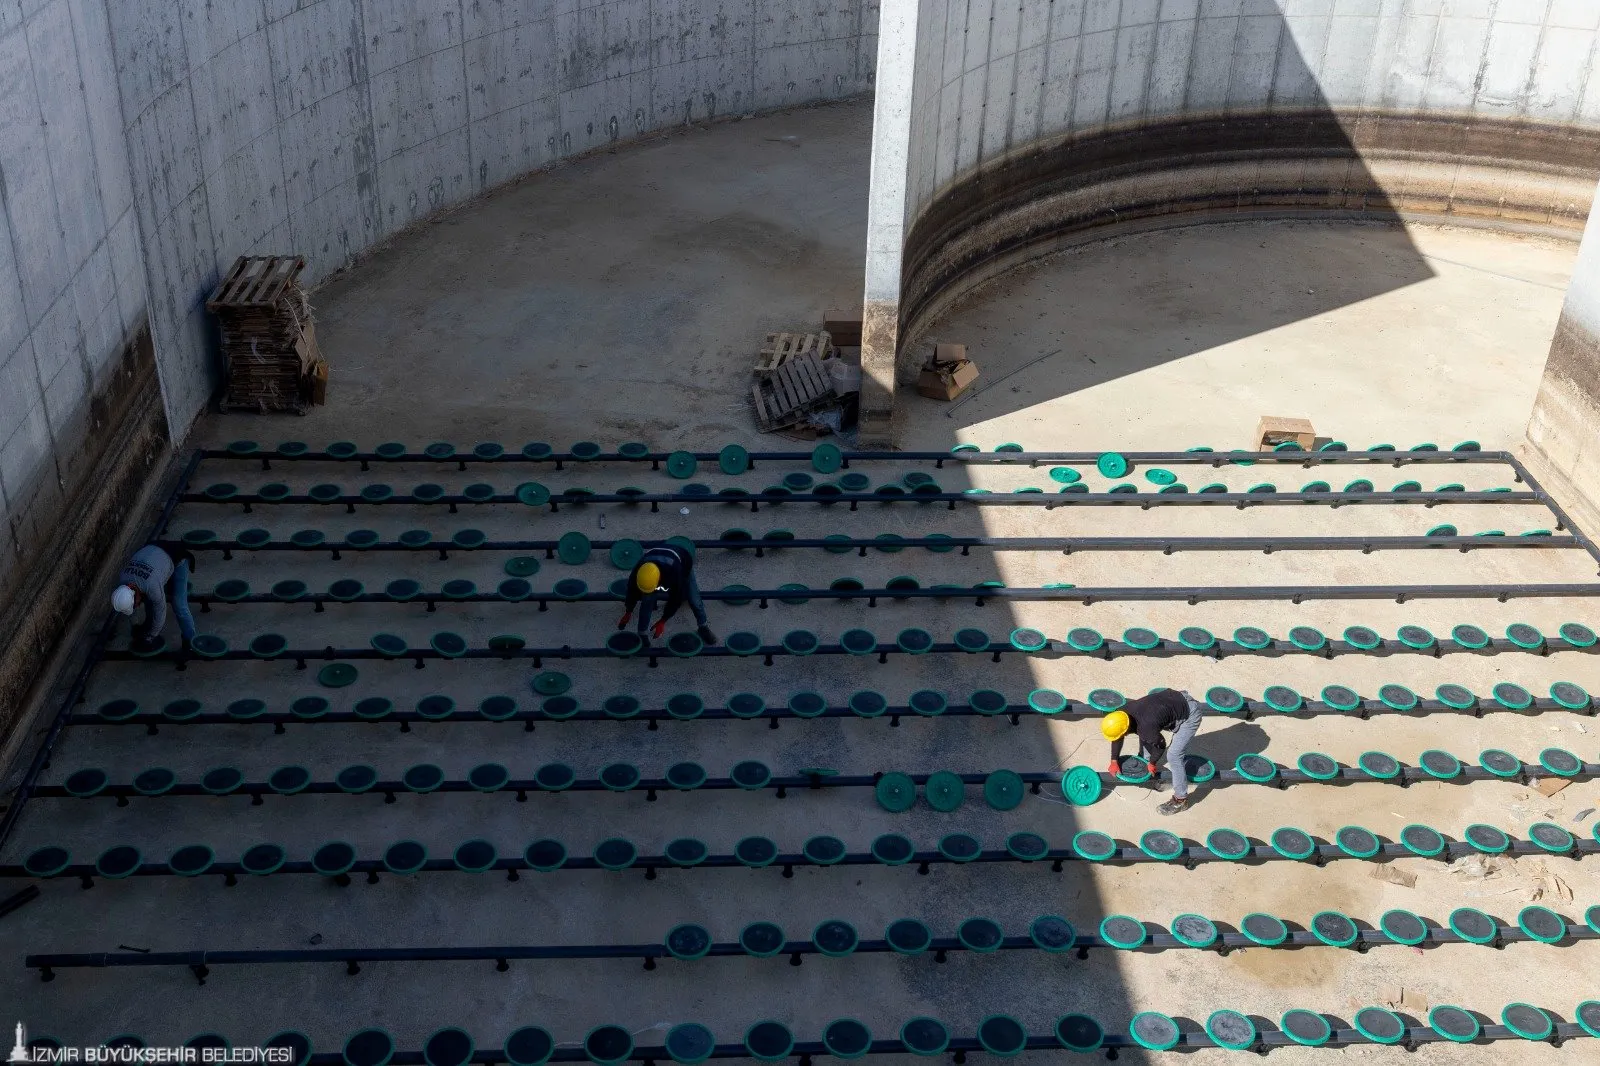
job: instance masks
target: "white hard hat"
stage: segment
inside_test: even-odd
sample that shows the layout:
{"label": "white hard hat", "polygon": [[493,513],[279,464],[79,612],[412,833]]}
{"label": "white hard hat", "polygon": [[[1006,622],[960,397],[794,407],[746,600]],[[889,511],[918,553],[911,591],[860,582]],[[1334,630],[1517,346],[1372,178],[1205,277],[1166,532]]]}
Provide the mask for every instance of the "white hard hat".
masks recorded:
{"label": "white hard hat", "polygon": [[112,609],[119,613],[125,615],[131,615],[135,608],[135,592],[129,585],[119,585],[113,592],[111,598]]}

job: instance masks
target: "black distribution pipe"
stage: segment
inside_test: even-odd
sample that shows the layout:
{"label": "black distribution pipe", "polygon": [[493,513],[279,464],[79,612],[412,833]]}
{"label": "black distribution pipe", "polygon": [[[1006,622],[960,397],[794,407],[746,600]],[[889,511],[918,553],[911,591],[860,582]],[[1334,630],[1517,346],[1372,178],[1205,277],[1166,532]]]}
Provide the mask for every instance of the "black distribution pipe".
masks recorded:
{"label": "black distribution pipe", "polygon": [[[428,659],[532,659],[536,667],[546,659],[639,658],[655,666],[661,658],[761,657],[767,666],[778,655],[876,655],[882,664],[890,654],[962,653],[991,655],[1056,653],[1114,658],[1116,653],[1103,639],[1091,648],[1078,649],[1047,641],[1036,652],[991,640],[980,647],[931,640],[921,649],[909,649],[896,642],[882,642],[856,649],[824,643],[815,638],[809,649],[791,651],[785,644],[761,645],[738,653],[722,645],[700,648],[690,654],[676,655],[666,643],[618,653],[607,647],[541,647],[467,648],[449,655],[430,646],[385,652],[372,648],[291,648],[260,654],[247,650],[227,650],[199,656],[166,651],[146,655],[126,650],[104,651],[102,659],[125,662],[173,662],[181,669],[202,662],[292,660],[300,670],[310,661],[359,660],[411,660],[420,670]],[[956,593],[939,589],[839,591],[831,590],[773,590],[769,592],[703,593],[705,600],[758,599],[765,608],[769,599],[868,599],[871,607],[877,599],[974,598],[980,607],[987,599],[1030,601],[1147,601],[1258,600],[1285,599],[1297,604],[1309,599],[1385,599],[1492,598],[1504,602],[1513,596],[1538,598],[1591,597],[1600,594],[1600,584],[1576,585],[1359,587],[1313,589],[1003,589]],[[1221,657],[1234,653],[1209,647],[1192,650]],[[1551,650],[1548,642],[1537,649],[1520,649],[1545,653]],[[594,596],[589,602],[611,602],[608,597]],[[1329,655],[1327,647],[1305,653]],[[1433,655],[1436,645],[1419,651]]]}
{"label": "black distribution pipe", "polygon": [[[239,950],[222,949],[163,952],[38,953],[25,956],[24,966],[29,969],[57,969],[184,966],[199,971],[214,965],[341,963],[353,977],[362,963],[492,961],[502,964],[514,960],[643,959],[647,970],[657,970],[656,961],[676,958],[663,942],[631,944],[546,945],[500,945],[420,948],[342,948]],[[1096,948],[1160,951],[1178,949],[1213,951],[1224,956],[1238,948],[1294,949],[1312,947],[1340,947],[1362,953],[1375,946],[1435,947],[1446,944],[1475,943],[1449,928],[1425,922],[1422,944],[1399,940],[1376,928],[1358,928],[1353,943],[1332,945],[1309,930],[1290,927],[1284,941],[1264,944],[1217,922],[1215,942],[1201,949],[1162,929],[1158,923],[1139,922],[1147,928],[1141,946],[1131,949],[1093,933],[1075,933],[1072,941],[1050,950],[1076,952],[1081,959]],[[1013,935],[981,948],[972,948],[957,936],[935,937],[913,954],[927,954],[935,962],[944,962],[947,952],[1043,949],[1028,935]],[[798,966],[803,955],[828,955],[812,940],[785,940],[781,947],[761,957],[787,957],[789,965]],[[703,958],[753,957],[740,942],[699,944],[690,962]],[[1517,943],[1549,943],[1522,930],[1516,923],[1495,919],[1497,945]],[[1556,944],[1600,939],[1600,935],[1581,920],[1564,919],[1566,931]],[[848,954],[886,954],[900,951],[886,939],[858,939]]]}
{"label": "black distribution pipe", "polygon": [[[845,451],[841,451],[841,469],[861,461],[954,463],[964,465],[1094,464],[1104,454],[1120,454],[1129,464],[1188,464],[1218,467],[1264,463],[1307,467],[1346,464],[1378,464],[1398,467],[1409,464],[1490,464],[1515,462],[1512,452],[1469,450],[1394,450],[1370,451],[1179,451],[1117,452]],[[638,456],[606,451],[583,459],[565,451],[535,458],[513,451],[485,457],[469,451],[438,455],[409,451],[397,456],[358,451],[347,455],[329,455],[325,450],[286,455],[269,450],[239,454],[226,449],[208,448],[198,451],[202,458],[259,461],[354,463],[399,463],[456,464],[463,470],[467,464],[555,464],[559,470],[569,463],[582,467],[602,463],[651,463],[654,468],[677,452],[649,452]],[[748,451],[751,470],[759,462],[813,462],[813,451]],[[700,463],[720,460],[721,452],[688,452]]]}
{"label": "black distribution pipe", "polygon": [[[1146,1047],[1128,1035],[1105,1030],[1099,1022],[1079,1013],[1067,1017],[1081,1021],[1093,1042],[1092,1048],[1068,1043],[1060,1028],[1045,1035],[1021,1034],[1021,1047],[1005,1051],[1104,1051],[1107,1058],[1115,1058],[1120,1050]],[[312,1040],[300,1033],[285,1033],[271,1038],[272,1045],[290,1050],[290,1066],[348,1066],[353,1060],[346,1051],[311,1052]],[[1346,1026],[1337,1016],[1306,1011],[1322,1021],[1328,1032],[1320,1047],[1379,1046],[1385,1044],[1358,1029]],[[942,1022],[932,1019],[943,1039],[941,1055],[948,1052],[956,1066],[966,1064],[968,1053],[989,1051],[978,1037],[951,1036]],[[1451,1041],[1449,1037],[1426,1025],[1408,1025],[1402,1017],[1400,1034],[1387,1044],[1410,1050],[1425,1044]],[[1266,1053],[1272,1048],[1304,1046],[1271,1024],[1258,1028],[1248,1047],[1231,1044],[1232,1049]],[[551,1046],[543,1061],[558,1063],[593,1063],[585,1048],[574,1043],[557,1044],[546,1030],[539,1030]],[[797,1059],[799,1066],[809,1066],[815,1058],[835,1055],[824,1040],[793,1041],[782,1059]],[[860,1053],[864,1055],[927,1055],[925,1048],[916,1051],[902,1039],[872,1039]],[[673,1061],[670,1049],[663,1045],[632,1046],[628,1053],[613,1062],[659,1063]],[[386,1043],[383,1061],[394,1066],[430,1066],[437,1059],[422,1051],[401,1051]],[[1578,1022],[1554,1022],[1544,1042],[1554,1045],[1596,1034]],[[474,1050],[461,1066],[493,1066],[513,1061],[505,1047]],[[1483,1024],[1473,1043],[1527,1040],[1505,1025]],[[1173,1048],[1222,1048],[1204,1031],[1178,1031]],[[718,1043],[707,1053],[707,1059],[752,1059],[754,1053],[743,1043]],[[59,1047],[59,1041],[30,1041],[30,1046]]]}
{"label": "black distribution pipe", "polygon": [[[804,599],[869,600],[868,607],[877,608],[879,599],[976,599],[980,607],[986,599],[1063,601],[1160,600],[1198,602],[1202,600],[1340,600],[1474,598],[1584,597],[1600,595],[1600,582],[1558,585],[1253,587],[1112,589],[1070,586],[1035,589],[970,589],[959,586],[860,589],[796,588],[706,590],[701,594],[704,601],[742,604],[757,600],[764,610],[773,599],[781,603]],[[511,597],[489,591],[450,596],[441,589],[400,596],[385,592],[365,592],[351,597],[309,592],[291,598],[267,592],[219,598],[214,592],[193,594],[188,599],[206,613],[219,606],[250,605],[312,606],[320,614],[330,605],[355,604],[424,605],[430,614],[440,605],[472,603],[537,604],[542,612],[552,604],[598,603],[621,604],[624,597],[608,591],[565,596],[549,591]],[[1441,644],[1418,649],[1389,639],[1371,649],[1331,640],[1319,648],[1302,648],[1275,640],[1270,648],[1251,648],[1228,641],[1217,641],[1215,648],[1191,649],[1182,646],[1141,649],[1108,639],[1111,654],[1144,654],[1158,656],[1196,652],[1203,654],[1290,654],[1300,652],[1327,656],[1353,652],[1385,654],[1411,651],[1431,655],[1440,654]],[[1496,638],[1481,646],[1461,646],[1468,651],[1550,650],[1528,648],[1506,639]],[[1038,651],[1070,651],[1050,643]],[[1011,650],[1003,644],[979,652]]]}
{"label": "black distribution pipe", "polygon": [[[1572,536],[1521,534],[1500,536],[1202,537],[1060,537],[1014,538],[962,536],[908,537],[887,541],[870,538],[766,540],[758,537],[748,540],[690,539],[695,548],[753,552],[756,557],[788,549],[851,549],[864,558],[870,548],[883,552],[922,547],[940,554],[958,549],[963,557],[975,546],[1001,551],[1059,551],[1067,556],[1080,552],[1209,552],[1260,551],[1267,554],[1284,551],[1358,551],[1363,554],[1394,550],[1523,550],[1584,549],[1583,542]],[[359,546],[346,543],[298,544],[288,540],[246,544],[239,541],[221,539],[205,542],[185,542],[185,547],[194,552],[275,551],[348,553],[396,552],[505,551],[546,552],[546,559],[554,559],[560,543],[555,540],[488,540],[467,547],[448,539],[415,544],[387,540]],[[592,551],[605,552],[625,541],[600,539],[588,541]],[[666,540],[635,540],[643,549],[664,545]]]}
{"label": "black distribution pipe", "polygon": [[[512,793],[520,803],[532,792],[645,792],[648,801],[676,792],[775,790],[780,799],[789,791],[875,787],[885,774],[881,771],[870,774],[801,773],[770,777],[766,783],[752,788],[729,777],[705,779],[692,787],[679,787],[666,777],[642,778],[626,788],[614,787],[597,778],[574,778],[558,788],[544,788],[536,778],[512,778],[494,788],[481,788],[467,779],[447,780],[414,790],[401,779],[376,780],[359,791],[350,791],[334,781],[311,781],[281,792],[268,781],[242,782],[223,794],[197,783],[175,783],[156,794],[145,794],[130,784],[108,784],[91,795],[77,794],[60,785],[37,785],[33,794],[36,798],[67,799],[115,798],[121,804],[132,798],[207,797],[222,795],[250,795],[256,803],[268,796],[290,797],[304,795],[382,795],[387,803],[404,794],[430,795],[437,793]],[[1190,782],[1215,787],[1235,785],[1265,785],[1281,789],[1293,784],[1329,784],[1378,783],[1405,787],[1417,782],[1442,780],[1459,783],[1487,780],[1514,780],[1526,785],[1530,774],[1556,776],[1537,764],[1520,763],[1517,772],[1509,777],[1475,765],[1461,765],[1455,776],[1442,779],[1421,768],[1399,764],[1392,776],[1379,776],[1356,766],[1339,764],[1333,778],[1313,775],[1291,766],[1271,764],[1271,778],[1248,777],[1236,770],[1214,769],[1212,776],[1189,775]],[[1168,770],[1147,779],[1122,778],[1099,770],[1102,787],[1156,785],[1171,779]],[[1061,780],[1059,771],[1021,771],[1016,776],[1037,795],[1043,785]],[[1586,763],[1558,776],[1573,782],[1600,779],[1600,764]],[[990,776],[986,772],[954,773],[964,785],[983,786]],[[904,774],[917,786],[927,785],[931,772],[908,772]]]}
{"label": "black distribution pipe", "polygon": [[813,493],[767,494],[758,492],[732,496],[667,493],[564,495],[552,494],[543,504],[526,504],[511,492],[475,498],[457,494],[425,499],[399,493],[380,500],[370,500],[358,493],[318,499],[302,494],[265,499],[258,494],[239,494],[218,498],[202,493],[184,493],[181,502],[217,505],[240,505],[249,513],[251,506],[343,506],[349,514],[358,506],[447,506],[453,514],[457,507],[511,504],[529,508],[547,506],[553,514],[563,505],[648,504],[655,513],[661,504],[721,504],[748,507],[756,513],[762,504],[777,506],[800,504],[845,505],[853,512],[862,504],[945,504],[952,511],[959,502],[979,506],[1028,506],[1049,509],[1088,506],[1134,507],[1142,510],[1160,506],[1222,506],[1239,508],[1282,505],[1319,505],[1334,508],[1358,505],[1422,505],[1427,508],[1448,504],[1543,504],[1534,492],[1484,491],[1352,492],[1264,492],[1100,493],[1058,494],[1011,492],[878,495],[874,493],[846,493],[823,495]]}
{"label": "black distribution pipe", "polygon": [[4,917],[24,906],[38,897],[40,893],[37,885],[30,885],[17,892],[12,894],[0,902],[0,917]]}
{"label": "black distribution pipe", "polygon": [[1507,460],[1517,475],[1518,480],[1525,482],[1542,503],[1551,511],[1558,521],[1558,528],[1568,530],[1573,537],[1580,541],[1597,565],[1600,565],[1600,549],[1571,519],[1556,500],[1542,487],[1524,465],[1513,455],[1508,455]]}
{"label": "black distribution pipe", "polygon": [[[265,712],[242,718],[221,712],[199,713],[189,717],[171,718],[160,712],[140,712],[124,717],[105,718],[93,712],[72,715],[71,725],[139,726],[154,734],[163,726],[241,725],[273,725],[275,733],[284,733],[288,725],[396,723],[407,733],[412,723],[431,722],[522,723],[529,732],[536,723],[639,721],[655,731],[661,722],[747,720],[767,722],[770,728],[777,728],[779,719],[842,718],[882,719],[898,727],[902,718],[957,717],[1006,717],[1016,726],[1024,715],[1032,718],[1042,714],[1026,704],[1009,704],[990,712],[965,704],[951,703],[938,715],[928,715],[906,705],[893,705],[872,716],[860,715],[847,706],[829,706],[814,714],[798,714],[781,702],[764,706],[758,715],[737,714],[726,707],[705,707],[691,719],[675,715],[663,708],[643,708],[622,718],[599,710],[580,710],[566,716],[538,710],[518,711],[504,717],[488,718],[476,710],[461,709],[442,715],[425,715],[415,711],[392,710],[377,719],[347,711],[329,711],[311,718],[283,712]],[[1591,702],[1579,708],[1540,697],[1524,708],[1503,705],[1493,700],[1475,699],[1473,705],[1464,708],[1434,700],[1419,700],[1416,706],[1402,711],[1377,699],[1364,698],[1354,710],[1306,699],[1295,711],[1284,712],[1259,700],[1243,700],[1238,712],[1224,712],[1205,705],[1203,715],[1226,720],[1254,720],[1257,716],[1301,718],[1326,715],[1367,719],[1376,714],[1465,714],[1481,717],[1484,713],[1564,711],[1589,715],[1595,714],[1594,697],[1584,696]],[[1052,717],[1100,719],[1106,711],[1083,701],[1069,700]]]}
{"label": "black distribution pipe", "polygon": [[[1005,848],[979,850],[956,857],[939,850],[914,851],[903,861],[886,862],[870,852],[851,852],[819,862],[802,853],[779,853],[757,868],[777,868],[787,880],[797,867],[915,866],[919,875],[929,875],[933,866],[981,863],[1022,863],[1048,866],[1052,872],[1061,873],[1066,862],[1088,862],[1100,865],[1167,864],[1189,869],[1217,861],[1247,865],[1274,862],[1308,863],[1320,867],[1331,861],[1350,860],[1380,863],[1399,858],[1417,858],[1420,854],[1399,843],[1381,843],[1378,851],[1370,855],[1347,852],[1336,844],[1313,842],[1311,853],[1303,857],[1282,854],[1269,844],[1251,843],[1238,857],[1214,852],[1206,845],[1179,839],[1180,847],[1169,855],[1149,854],[1136,844],[1110,840],[1111,848],[1102,856],[1082,853],[1075,847],[1053,848],[1024,858]],[[501,857],[484,870],[465,870],[452,859],[427,859],[418,867],[404,871],[405,876],[418,872],[506,872],[508,881],[517,881],[526,872],[642,870],[645,880],[658,880],[658,870],[687,869],[666,855],[633,855],[625,866],[605,866],[592,856],[564,856],[558,867],[537,871],[522,857]],[[141,862],[107,880],[131,877],[220,876],[231,887],[239,877],[274,876],[281,874],[315,874],[348,883],[353,875],[364,875],[368,884],[378,883],[380,874],[390,869],[382,859],[355,860],[341,875],[319,872],[310,860],[286,860],[270,873],[252,873],[240,863],[214,862],[198,873],[177,874],[167,863]],[[96,863],[67,863],[45,877],[32,872],[23,864],[0,865],[0,877],[79,880],[83,888],[92,888],[95,876],[102,876]],[[1445,839],[1437,854],[1425,856],[1443,863],[1484,852],[1467,842]],[[1535,842],[1507,837],[1506,847],[1497,853],[1515,857],[1552,855],[1553,851]],[[750,869],[751,865],[733,854],[709,854],[692,869]],[[1564,855],[1575,859],[1600,853],[1600,841],[1591,836],[1575,839]]]}

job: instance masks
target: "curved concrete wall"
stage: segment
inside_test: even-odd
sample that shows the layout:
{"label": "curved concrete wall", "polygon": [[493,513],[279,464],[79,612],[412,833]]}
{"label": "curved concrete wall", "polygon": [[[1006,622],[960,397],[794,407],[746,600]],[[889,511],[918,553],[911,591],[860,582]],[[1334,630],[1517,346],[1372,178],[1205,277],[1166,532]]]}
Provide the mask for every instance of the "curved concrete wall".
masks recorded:
{"label": "curved concrete wall", "polygon": [[1184,117],[1337,110],[1437,114],[1600,126],[1600,77],[1592,77],[1600,0],[1185,0],[921,0],[906,220],[972,171],[1014,152],[1077,132]]}
{"label": "curved concrete wall", "polygon": [[[900,227],[903,262],[868,270],[868,301],[895,305],[901,379],[913,368],[916,333],[953,298],[1002,270],[1059,247],[1067,233],[1128,217],[1241,209],[1443,213],[1551,227],[1577,235],[1589,207],[1600,156],[1600,75],[1594,74],[1600,0],[885,0],[884,20],[915,18],[914,56],[893,70],[881,62],[878,92],[903,96],[908,126],[904,190],[897,206],[874,199],[869,235]],[[886,299],[890,277],[901,286]]]}
{"label": "curved concrete wall", "polygon": [[1600,517],[1600,189],[1583,234],[1573,273],[1529,423],[1526,436],[1543,466],[1569,502],[1577,497],[1580,525],[1593,532]]}
{"label": "curved concrete wall", "polygon": [[150,267],[153,322],[169,416],[180,435],[218,383],[204,298],[237,254],[302,252],[312,260],[308,280],[316,280],[417,219],[527,172],[613,142],[690,122],[845,97],[871,88],[877,10],[873,0],[793,0],[777,5],[735,5],[724,0],[116,0],[109,2],[137,204]]}

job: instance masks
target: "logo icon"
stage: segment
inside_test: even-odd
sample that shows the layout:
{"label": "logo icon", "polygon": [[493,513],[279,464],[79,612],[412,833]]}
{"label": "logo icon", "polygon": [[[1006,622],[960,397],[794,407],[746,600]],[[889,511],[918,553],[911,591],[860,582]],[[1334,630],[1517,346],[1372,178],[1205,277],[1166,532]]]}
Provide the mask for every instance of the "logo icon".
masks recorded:
{"label": "logo icon", "polygon": [[15,1027],[15,1042],[7,1059],[7,1063],[31,1063],[31,1054],[26,1045],[25,1029],[20,1020]]}

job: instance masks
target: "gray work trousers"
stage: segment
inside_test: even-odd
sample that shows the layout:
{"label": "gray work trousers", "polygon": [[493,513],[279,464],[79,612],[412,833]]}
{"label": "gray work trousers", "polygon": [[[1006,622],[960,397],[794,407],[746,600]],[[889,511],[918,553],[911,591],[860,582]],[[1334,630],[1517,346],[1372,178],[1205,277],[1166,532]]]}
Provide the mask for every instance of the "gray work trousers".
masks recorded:
{"label": "gray work trousers", "polygon": [[1182,693],[1189,704],[1189,716],[1177,728],[1167,754],[1169,771],[1172,777],[1174,798],[1181,800],[1187,798],[1189,787],[1184,762],[1189,744],[1195,735],[1202,721],[1204,707],[1186,691]]}

